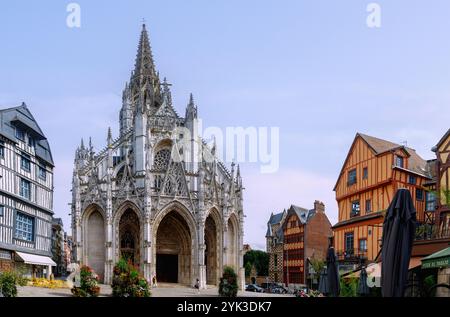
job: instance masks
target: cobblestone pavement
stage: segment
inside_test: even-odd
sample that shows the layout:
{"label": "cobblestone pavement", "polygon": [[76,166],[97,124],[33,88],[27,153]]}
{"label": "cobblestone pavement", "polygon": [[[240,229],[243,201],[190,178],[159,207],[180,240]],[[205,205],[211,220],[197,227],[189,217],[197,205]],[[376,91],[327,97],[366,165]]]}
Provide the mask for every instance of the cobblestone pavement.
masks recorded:
{"label": "cobblestone pavement", "polygon": [[[218,297],[218,287],[210,286],[205,290],[197,291],[196,289],[185,286],[174,284],[161,284],[156,288],[152,288],[152,297]],[[22,287],[18,286],[18,297],[71,297],[72,295],[69,289],[52,289],[28,286]],[[237,296],[244,297],[291,297],[294,295],[285,295],[249,292],[244,291],[240,291]],[[100,285],[100,297],[106,297],[111,296],[112,291],[110,285]]]}

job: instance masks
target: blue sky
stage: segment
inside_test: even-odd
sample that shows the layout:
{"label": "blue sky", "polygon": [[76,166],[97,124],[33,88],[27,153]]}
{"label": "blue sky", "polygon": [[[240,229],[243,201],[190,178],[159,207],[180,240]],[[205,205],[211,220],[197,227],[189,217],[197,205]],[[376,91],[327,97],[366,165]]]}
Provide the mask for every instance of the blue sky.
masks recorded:
{"label": "blue sky", "polygon": [[118,135],[118,113],[121,106],[121,92],[133,67],[142,18],[146,20],[157,68],[171,82],[175,107],[182,115],[191,91],[199,107],[199,113],[206,126],[258,126],[280,127],[280,171],[274,174],[260,174],[257,164],[243,164],[242,169],[245,188],[245,241],[257,248],[263,248],[267,220],[271,212],[278,212],[292,204],[311,208],[315,199],[324,201],[332,224],[337,221],[337,207],[332,189],[351,142],[358,131],[397,142],[405,141],[426,159],[434,157],[430,149],[449,128],[450,76],[450,2],[433,0],[433,6],[424,1],[376,1],[381,7],[381,28],[368,28],[366,7],[371,1],[299,1],[178,0],[171,1],[76,1],[81,7],[81,29],[66,27],[66,6],[71,1],[5,1],[0,4],[0,106],[5,107],[26,102],[49,139],[56,164],[55,177],[55,211],[69,229],[70,190],[74,151],[81,138],[92,136],[96,150],[105,146],[108,125],[112,127],[114,136]]}

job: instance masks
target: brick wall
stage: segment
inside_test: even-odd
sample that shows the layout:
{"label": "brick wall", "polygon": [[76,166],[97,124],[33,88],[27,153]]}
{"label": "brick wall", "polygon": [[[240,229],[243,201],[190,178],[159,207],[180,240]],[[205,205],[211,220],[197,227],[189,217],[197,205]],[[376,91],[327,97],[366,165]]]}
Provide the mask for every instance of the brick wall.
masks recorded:
{"label": "brick wall", "polygon": [[327,251],[329,244],[329,237],[332,235],[331,224],[325,214],[320,212],[315,215],[310,220],[306,226],[305,239],[306,249],[305,258],[313,257],[317,259],[325,260]]}

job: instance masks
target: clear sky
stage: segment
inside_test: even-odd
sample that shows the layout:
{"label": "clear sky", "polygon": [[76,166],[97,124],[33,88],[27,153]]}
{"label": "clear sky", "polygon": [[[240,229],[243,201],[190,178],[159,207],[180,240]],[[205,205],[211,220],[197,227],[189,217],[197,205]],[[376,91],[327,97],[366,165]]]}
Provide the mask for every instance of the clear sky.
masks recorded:
{"label": "clear sky", "polygon": [[[68,1],[53,1],[3,1],[0,6],[0,107],[15,106],[25,100],[49,140],[56,164],[54,203],[56,216],[62,217],[66,228],[70,232],[69,208],[74,152],[82,137],[92,136],[96,150],[105,146],[108,126],[112,127],[114,136],[118,136],[118,122],[122,90],[133,67],[142,20],[146,20],[157,68],[171,83],[175,108],[182,115],[191,91],[199,107],[199,115],[207,126],[280,127],[280,170],[273,174],[260,174],[258,164],[243,164],[241,171],[246,189],[244,205],[246,216],[244,241],[256,248],[265,248],[266,223],[271,212],[279,212],[293,204],[312,209],[315,198],[324,201],[332,224],[337,221],[337,206],[332,189],[356,131],[398,142],[406,141],[425,159],[434,158],[430,149],[449,128],[450,110],[450,1],[368,1],[358,0],[334,1],[191,0],[165,1],[75,1],[81,6],[81,28],[68,28],[66,24]],[[381,28],[368,28],[366,7],[371,2],[377,2],[381,8]]]}

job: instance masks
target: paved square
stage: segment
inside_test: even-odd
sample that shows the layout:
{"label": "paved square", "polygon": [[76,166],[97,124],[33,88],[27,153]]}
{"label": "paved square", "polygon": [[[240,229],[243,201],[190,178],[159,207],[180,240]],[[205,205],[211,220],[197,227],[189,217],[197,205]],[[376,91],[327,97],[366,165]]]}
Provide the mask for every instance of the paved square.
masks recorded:
{"label": "paved square", "polygon": [[[176,284],[161,284],[157,287],[152,289],[152,297],[218,297],[218,288],[214,286],[210,286],[205,290],[201,290],[200,292],[193,288]],[[72,295],[70,289],[52,289],[28,286],[22,287],[18,286],[18,297],[71,297]],[[243,291],[238,291],[238,297],[293,297],[293,295],[286,295],[263,293],[258,293]],[[112,290],[110,285],[100,285],[100,297],[107,297],[111,296]]]}

